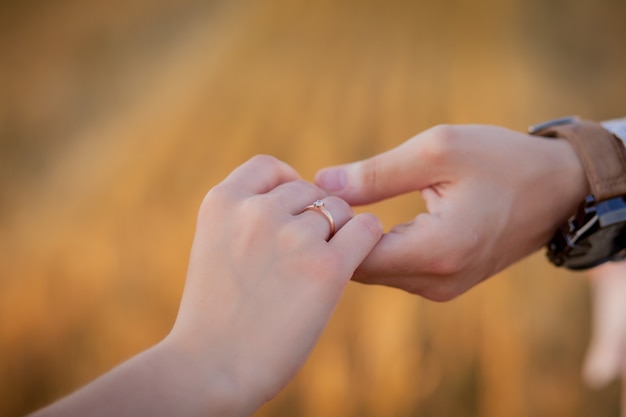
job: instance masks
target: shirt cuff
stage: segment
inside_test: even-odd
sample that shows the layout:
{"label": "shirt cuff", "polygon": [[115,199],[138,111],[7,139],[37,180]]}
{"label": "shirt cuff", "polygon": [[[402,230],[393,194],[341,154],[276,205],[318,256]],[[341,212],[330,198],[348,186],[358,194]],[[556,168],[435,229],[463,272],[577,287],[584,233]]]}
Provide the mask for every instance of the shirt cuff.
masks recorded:
{"label": "shirt cuff", "polygon": [[618,138],[626,145],[626,118],[622,118],[620,119],[615,119],[602,122],[601,123],[602,126],[609,131]]}

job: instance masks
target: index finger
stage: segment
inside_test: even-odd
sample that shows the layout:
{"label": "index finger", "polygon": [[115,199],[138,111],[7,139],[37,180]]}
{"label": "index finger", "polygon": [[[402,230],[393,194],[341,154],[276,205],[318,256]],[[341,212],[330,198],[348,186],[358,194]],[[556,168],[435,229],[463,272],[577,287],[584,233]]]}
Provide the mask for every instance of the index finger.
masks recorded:
{"label": "index finger", "polygon": [[233,184],[243,188],[248,191],[257,194],[261,194],[269,192],[281,184],[299,179],[299,174],[290,165],[271,156],[267,155],[257,155],[238,167],[229,174],[223,182],[223,184]]}

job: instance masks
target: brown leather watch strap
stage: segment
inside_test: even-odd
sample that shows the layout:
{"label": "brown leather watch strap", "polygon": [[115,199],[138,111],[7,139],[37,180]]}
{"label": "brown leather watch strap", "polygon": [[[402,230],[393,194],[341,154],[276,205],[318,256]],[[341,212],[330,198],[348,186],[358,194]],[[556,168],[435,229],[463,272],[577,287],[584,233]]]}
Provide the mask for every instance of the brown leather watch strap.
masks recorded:
{"label": "brown leather watch strap", "polygon": [[532,133],[543,136],[563,138],[569,141],[581,160],[589,183],[591,193],[598,202],[622,195],[626,195],[626,148],[622,142],[599,124],[589,121],[578,121],[571,123],[549,127]]}

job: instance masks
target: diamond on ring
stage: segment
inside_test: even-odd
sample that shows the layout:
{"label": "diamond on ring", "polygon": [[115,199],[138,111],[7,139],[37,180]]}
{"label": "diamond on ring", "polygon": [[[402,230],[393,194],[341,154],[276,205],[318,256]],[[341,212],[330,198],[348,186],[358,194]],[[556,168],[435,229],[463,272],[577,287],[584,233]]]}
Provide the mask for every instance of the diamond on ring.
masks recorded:
{"label": "diamond on ring", "polygon": [[318,199],[304,209],[303,211],[312,210],[318,211],[324,215],[329,223],[330,229],[329,237],[326,239],[329,240],[334,235],[335,231],[335,223],[331,214],[324,206],[325,204],[323,201]]}

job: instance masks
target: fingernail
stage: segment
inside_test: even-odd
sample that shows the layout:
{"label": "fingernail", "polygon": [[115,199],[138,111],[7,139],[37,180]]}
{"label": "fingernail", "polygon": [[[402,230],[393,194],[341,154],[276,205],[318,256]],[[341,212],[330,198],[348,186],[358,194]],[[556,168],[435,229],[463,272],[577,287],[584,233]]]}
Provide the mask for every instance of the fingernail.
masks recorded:
{"label": "fingernail", "polygon": [[317,185],[324,189],[324,190],[333,192],[342,190],[346,186],[347,182],[347,176],[345,170],[341,168],[328,168],[330,169],[323,170],[318,173],[316,180]]}

